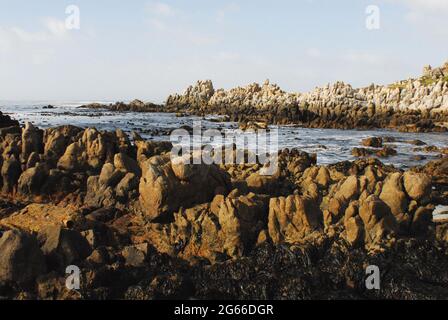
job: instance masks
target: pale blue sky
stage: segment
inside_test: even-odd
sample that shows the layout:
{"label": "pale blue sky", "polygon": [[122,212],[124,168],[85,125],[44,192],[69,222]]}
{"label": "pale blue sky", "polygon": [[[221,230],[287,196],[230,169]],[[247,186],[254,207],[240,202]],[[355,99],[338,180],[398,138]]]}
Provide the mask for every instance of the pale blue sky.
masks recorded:
{"label": "pale blue sky", "polygon": [[[141,0],[81,0],[77,1],[45,0],[0,0],[0,100],[126,100],[136,98],[161,102],[172,92],[180,92],[199,79],[212,79],[216,87],[228,88],[253,82],[262,82],[268,78],[286,90],[302,92],[339,79],[360,87],[374,82],[382,84],[419,74],[424,64],[441,65],[448,57],[448,0],[280,0],[276,1],[254,0],[183,0],[163,1]],[[71,4],[79,6],[81,15],[81,30],[65,30],[66,7]],[[380,8],[381,26],[379,30],[367,30],[365,26],[366,7],[373,4]]]}

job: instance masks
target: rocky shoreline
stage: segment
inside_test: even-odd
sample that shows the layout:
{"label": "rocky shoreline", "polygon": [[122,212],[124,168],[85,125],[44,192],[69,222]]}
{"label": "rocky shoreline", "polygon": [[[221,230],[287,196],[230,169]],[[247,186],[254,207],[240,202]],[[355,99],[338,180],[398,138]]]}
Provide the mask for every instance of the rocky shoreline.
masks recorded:
{"label": "rocky shoreline", "polygon": [[[208,299],[219,298],[248,299],[335,299],[346,298],[427,299],[448,297],[448,221],[433,221],[432,214],[437,205],[448,205],[448,159],[444,158],[406,171],[382,164],[379,160],[368,158],[325,166],[316,166],[316,156],[295,149],[279,151],[279,172],[273,176],[260,176],[261,164],[235,165],[189,165],[171,160],[171,142],[144,141],[137,133],[131,139],[121,130],[109,132],[65,126],[41,130],[28,122],[23,129],[11,118],[0,114],[1,190],[0,205],[0,297],[12,299]],[[382,272],[381,291],[365,289],[365,268],[376,264]],[[81,290],[69,290],[65,287],[66,269],[70,264],[81,268]],[[365,145],[379,146],[378,141],[372,140]]]}
{"label": "rocky shoreline", "polygon": [[205,115],[224,115],[228,121],[244,123],[251,122],[282,125],[292,124],[310,128],[355,129],[368,129],[383,128],[394,129],[404,132],[448,132],[448,62],[439,68],[425,67],[422,75],[418,78],[401,81],[385,86],[372,84],[368,87],[356,89],[348,84],[339,82],[319,88],[307,93],[287,93],[278,86],[267,81],[262,86],[256,83],[228,90],[214,88],[212,80],[199,81],[193,86],[188,87],[183,94],[170,95],[164,106],[135,100],[128,104],[122,103],[107,105],[94,104],[83,106],[89,108],[104,108],[114,111],[167,112],[180,114]]}

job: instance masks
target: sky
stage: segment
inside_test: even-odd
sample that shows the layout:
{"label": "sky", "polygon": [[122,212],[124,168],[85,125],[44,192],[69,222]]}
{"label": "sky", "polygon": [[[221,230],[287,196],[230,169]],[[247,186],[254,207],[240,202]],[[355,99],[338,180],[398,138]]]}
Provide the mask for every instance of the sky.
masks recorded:
{"label": "sky", "polygon": [[[358,87],[373,83],[384,84],[419,75],[424,65],[440,66],[448,59],[448,0],[279,0],[275,1],[259,0],[164,0],[160,1],[146,0],[70,0],[0,0],[0,100],[124,101],[136,98],[146,101],[163,102],[169,94],[183,91],[198,80],[212,79],[216,88],[230,88],[268,79],[286,91],[303,92],[340,80]],[[79,28],[71,28],[74,17],[73,11],[66,12],[68,6],[74,5],[79,11]],[[374,29],[365,27],[372,17],[380,23]],[[367,10],[372,5],[376,7],[374,12]]]}

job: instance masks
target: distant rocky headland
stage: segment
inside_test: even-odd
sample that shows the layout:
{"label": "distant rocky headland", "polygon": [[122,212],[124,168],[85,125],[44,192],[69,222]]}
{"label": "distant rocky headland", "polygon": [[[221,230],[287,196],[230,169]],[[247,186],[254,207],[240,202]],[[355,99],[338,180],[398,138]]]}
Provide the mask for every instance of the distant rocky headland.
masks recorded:
{"label": "distant rocky headland", "polygon": [[241,122],[255,121],[273,124],[294,124],[314,128],[367,129],[376,128],[391,128],[406,132],[446,132],[448,128],[448,62],[439,68],[425,67],[420,77],[397,82],[389,85],[373,85],[356,89],[348,84],[339,82],[319,88],[307,93],[287,93],[278,86],[267,81],[262,86],[256,83],[228,90],[214,88],[212,80],[199,81],[193,86],[188,87],[184,94],[175,94],[168,97],[165,105],[157,105],[136,100],[128,104],[120,103],[109,105],[92,104],[86,107],[105,108],[118,111],[163,112],[186,113],[200,115],[212,114],[225,115],[230,121]]}

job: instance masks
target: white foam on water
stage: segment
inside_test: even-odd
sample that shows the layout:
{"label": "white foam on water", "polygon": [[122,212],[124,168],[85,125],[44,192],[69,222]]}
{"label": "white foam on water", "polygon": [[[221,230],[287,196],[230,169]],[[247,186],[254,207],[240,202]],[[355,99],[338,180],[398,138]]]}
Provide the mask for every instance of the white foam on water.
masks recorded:
{"label": "white foam on water", "polygon": [[[93,101],[68,101],[62,102],[42,101],[40,102],[0,102],[0,110],[23,123],[29,121],[41,128],[45,128],[69,124],[82,127],[95,127],[100,130],[114,130],[119,128],[129,133],[135,131],[141,134],[144,138],[156,140],[169,140],[168,131],[187,125],[193,127],[193,121],[201,121],[205,129],[233,129],[239,126],[235,123],[220,123],[209,120],[218,118],[214,116],[208,116],[204,119],[196,116],[178,117],[174,114],[158,113],[114,112],[105,110],[81,109],[77,107]],[[394,137],[398,141],[421,140],[429,145],[434,145],[438,147],[448,147],[448,135],[444,133],[403,133],[385,130],[369,130],[365,131],[355,130],[317,129],[302,128],[293,126],[281,126],[278,131],[279,137],[278,145],[280,149],[287,148],[297,148],[310,153],[318,153],[318,164],[331,164],[341,161],[357,159],[351,155],[351,150],[355,147],[360,147],[362,139],[373,136],[386,137]],[[395,165],[397,167],[408,167],[425,163],[436,158],[437,154],[431,153],[414,152],[413,150],[416,146],[401,142],[392,143],[398,151],[398,156],[380,159],[383,163]],[[424,155],[427,159],[423,161],[416,161],[411,158],[416,155]],[[162,134],[153,134],[154,130],[163,130]],[[53,105],[54,109],[44,109],[48,105]],[[100,101],[107,104],[111,101]]]}

